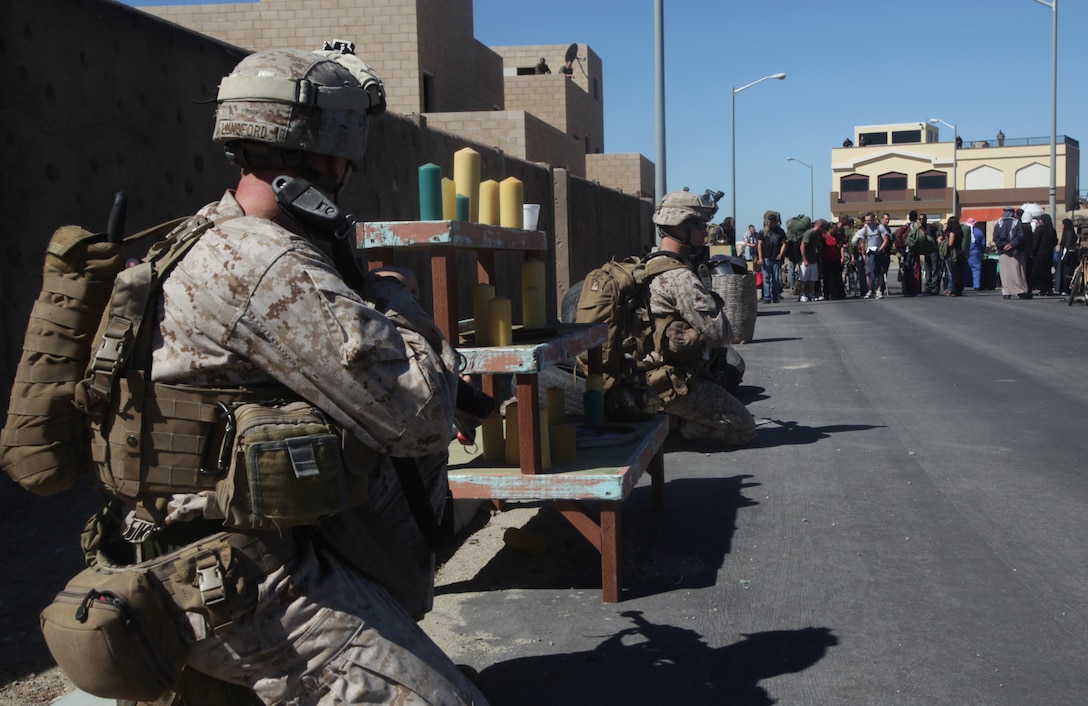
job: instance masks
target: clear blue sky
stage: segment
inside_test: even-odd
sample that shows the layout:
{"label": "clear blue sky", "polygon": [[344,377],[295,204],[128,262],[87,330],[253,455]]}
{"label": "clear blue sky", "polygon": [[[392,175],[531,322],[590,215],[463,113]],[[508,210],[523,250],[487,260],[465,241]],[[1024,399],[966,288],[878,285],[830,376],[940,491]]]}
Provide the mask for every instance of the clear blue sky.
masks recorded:
{"label": "clear blue sky", "polygon": [[[879,0],[839,0],[833,3],[797,0],[665,0],[665,27],[667,188],[716,189],[726,193],[719,216],[726,216],[730,195],[730,90],[777,72],[788,73],[785,81],[765,81],[736,95],[738,222],[757,223],[765,209],[779,210],[785,217],[809,211],[809,169],[787,156],[813,165],[816,214],[826,217],[831,188],[830,153],[859,125],[924,121],[933,116],[954,124],[965,141],[992,139],[1000,129],[1010,138],[1050,136],[1051,56],[1051,9],[1033,0],[916,0],[908,4]],[[475,38],[487,45],[586,43],[602,58],[605,108],[605,149],[609,152],[639,152],[654,161],[654,0],[474,0]],[[1059,0],[1057,132],[1088,144],[1088,97],[1080,67],[1077,29],[1088,26],[1086,3]],[[941,140],[951,140],[951,130],[941,125]],[[554,69],[563,57],[547,57]],[[357,42],[365,59],[365,39]]]}

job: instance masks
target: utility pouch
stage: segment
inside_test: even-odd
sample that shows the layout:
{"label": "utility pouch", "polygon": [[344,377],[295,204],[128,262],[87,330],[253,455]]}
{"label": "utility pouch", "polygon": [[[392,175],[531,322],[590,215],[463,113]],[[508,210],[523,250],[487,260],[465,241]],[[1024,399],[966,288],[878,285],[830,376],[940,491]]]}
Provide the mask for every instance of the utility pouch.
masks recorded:
{"label": "utility pouch", "polygon": [[646,383],[658,396],[662,403],[666,405],[678,396],[686,395],[688,391],[688,382],[690,375],[682,373],[673,366],[667,365],[646,371]]}
{"label": "utility pouch", "polygon": [[100,698],[143,701],[153,701],[175,684],[186,659],[186,648],[162,591],[148,572],[137,570],[110,571],[100,568],[88,568],[77,574],[43,611],[40,618],[41,628],[49,650],[64,673],[80,689]]}
{"label": "utility pouch", "polygon": [[231,464],[226,477],[216,485],[217,500],[226,517],[225,526],[237,529],[271,530],[316,523],[320,518],[363,503],[366,499],[365,478],[347,475],[343,458],[341,434],[320,411],[305,401],[278,404],[247,403],[233,409],[234,439],[226,438],[224,444],[232,443]]}

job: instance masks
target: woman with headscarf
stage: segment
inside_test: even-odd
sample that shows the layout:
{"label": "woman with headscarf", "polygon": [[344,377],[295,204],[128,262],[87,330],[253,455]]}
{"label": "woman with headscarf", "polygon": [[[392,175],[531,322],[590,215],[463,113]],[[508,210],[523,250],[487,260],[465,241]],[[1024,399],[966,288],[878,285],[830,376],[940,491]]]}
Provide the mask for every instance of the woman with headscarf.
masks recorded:
{"label": "woman with headscarf", "polygon": [[1078,237],[1072,219],[1067,218],[1062,220],[1063,228],[1060,244],[1060,255],[1057,266],[1056,281],[1058,291],[1063,298],[1069,295],[1070,280],[1079,261],[1078,246]]}
{"label": "woman with headscarf", "polygon": [[1049,296],[1053,294],[1053,272],[1054,252],[1057,246],[1058,242],[1051,215],[1045,213],[1040,216],[1040,222],[1035,231],[1033,261],[1029,289],[1038,289],[1041,296]]}

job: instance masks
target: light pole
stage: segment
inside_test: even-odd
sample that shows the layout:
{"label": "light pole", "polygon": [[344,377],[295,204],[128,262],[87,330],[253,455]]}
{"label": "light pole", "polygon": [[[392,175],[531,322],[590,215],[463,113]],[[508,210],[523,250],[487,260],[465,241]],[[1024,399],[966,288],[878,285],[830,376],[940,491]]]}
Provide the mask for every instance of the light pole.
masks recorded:
{"label": "light pole", "polygon": [[801,160],[791,157],[787,157],[787,161],[792,161],[797,162],[807,167],[810,171],[810,217],[815,221],[814,202],[814,189],[813,182],[814,178],[813,173],[813,165],[807,163]]}
{"label": "light pole", "polygon": [[929,121],[932,124],[940,123],[953,129],[953,174],[952,197],[952,215],[959,219],[958,186],[958,159],[957,154],[958,133],[956,125],[937,118],[930,118]]}
{"label": "light pole", "polygon": [[772,79],[781,80],[786,78],[786,73],[777,73],[772,75],[766,76],[739,88],[731,88],[731,211],[731,215],[734,219],[734,226],[737,222],[736,203],[736,179],[735,174],[736,166],[735,147],[736,143],[735,136],[735,95],[766,80]]}
{"label": "light pole", "polygon": [[1049,203],[1051,218],[1057,220],[1056,205],[1056,116],[1057,92],[1057,62],[1058,0],[1034,0],[1040,4],[1052,9],[1052,87],[1051,116],[1050,165]]}

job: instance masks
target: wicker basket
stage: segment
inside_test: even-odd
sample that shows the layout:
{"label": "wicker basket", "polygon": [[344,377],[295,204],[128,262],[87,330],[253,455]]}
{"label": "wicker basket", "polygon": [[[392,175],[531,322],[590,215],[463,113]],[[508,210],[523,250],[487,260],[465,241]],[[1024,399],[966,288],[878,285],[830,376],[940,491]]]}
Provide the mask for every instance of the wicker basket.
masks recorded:
{"label": "wicker basket", "polygon": [[733,343],[745,343],[753,340],[757,313],[758,294],[756,288],[756,276],[753,272],[746,274],[711,274],[711,288],[723,298],[725,311],[733,330]]}

